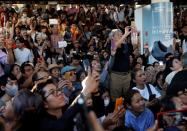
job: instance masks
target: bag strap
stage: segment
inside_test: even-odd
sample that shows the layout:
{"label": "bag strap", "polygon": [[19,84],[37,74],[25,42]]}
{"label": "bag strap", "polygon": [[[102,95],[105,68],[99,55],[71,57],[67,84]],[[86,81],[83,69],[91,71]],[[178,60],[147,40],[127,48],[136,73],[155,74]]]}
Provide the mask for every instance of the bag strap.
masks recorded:
{"label": "bag strap", "polygon": [[146,84],[149,94],[149,96],[152,95],[152,92],[149,84]]}

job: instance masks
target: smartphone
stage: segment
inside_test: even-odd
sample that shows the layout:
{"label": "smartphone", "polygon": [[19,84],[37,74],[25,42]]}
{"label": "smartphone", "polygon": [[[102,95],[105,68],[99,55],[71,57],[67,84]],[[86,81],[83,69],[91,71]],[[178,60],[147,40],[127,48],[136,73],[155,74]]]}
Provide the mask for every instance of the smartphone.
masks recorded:
{"label": "smartphone", "polygon": [[115,111],[118,111],[123,105],[123,98],[121,97],[119,98],[117,98],[115,104]]}
{"label": "smartphone", "polygon": [[66,80],[70,80],[70,76],[71,77],[69,72],[68,72],[64,74],[64,79]]}
{"label": "smartphone", "polygon": [[153,94],[149,96],[149,101],[151,101],[155,99],[156,99],[156,94]]}
{"label": "smartphone", "polygon": [[172,127],[182,126],[186,126],[187,124],[187,109],[185,110],[174,110],[165,112],[161,112],[157,113],[158,126],[159,128],[168,129]]}

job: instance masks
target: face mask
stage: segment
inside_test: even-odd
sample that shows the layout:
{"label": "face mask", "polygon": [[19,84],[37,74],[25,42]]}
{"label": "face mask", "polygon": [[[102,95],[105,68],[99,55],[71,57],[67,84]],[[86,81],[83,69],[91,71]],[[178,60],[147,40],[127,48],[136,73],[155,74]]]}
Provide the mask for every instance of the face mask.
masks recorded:
{"label": "face mask", "polygon": [[7,84],[5,90],[5,91],[9,96],[14,97],[18,91],[18,85],[14,85],[12,86]]}
{"label": "face mask", "polygon": [[109,105],[110,101],[110,99],[109,98],[105,98],[104,101],[104,105],[105,107]]}

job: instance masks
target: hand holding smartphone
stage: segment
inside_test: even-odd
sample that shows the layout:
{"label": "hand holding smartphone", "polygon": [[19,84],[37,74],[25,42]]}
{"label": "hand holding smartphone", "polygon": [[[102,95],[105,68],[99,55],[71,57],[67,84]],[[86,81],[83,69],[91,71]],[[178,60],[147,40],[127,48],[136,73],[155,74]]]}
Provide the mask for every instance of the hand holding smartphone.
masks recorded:
{"label": "hand holding smartphone", "polygon": [[115,111],[118,111],[120,108],[121,110],[121,108],[123,105],[123,98],[121,97],[116,99],[115,107]]}

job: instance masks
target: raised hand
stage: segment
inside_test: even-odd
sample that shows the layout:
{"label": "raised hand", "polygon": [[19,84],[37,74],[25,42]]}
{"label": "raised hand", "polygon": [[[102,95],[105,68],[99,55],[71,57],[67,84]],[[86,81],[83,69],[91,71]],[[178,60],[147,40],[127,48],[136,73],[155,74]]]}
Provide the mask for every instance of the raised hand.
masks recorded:
{"label": "raised hand", "polygon": [[99,83],[99,78],[100,80],[99,75],[100,74],[96,71],[91,72],[91,70],[89,67],[88,71],[88,75],[82,82],[83,89],[82,92],[84,95],[98,91]]}
{"label": "raised hand", "polygon": [[126,37],[130,35],[131,31],[130,29],[132,28],[130,26],[126,26],[125,29],[124,37],[125,36]]}

